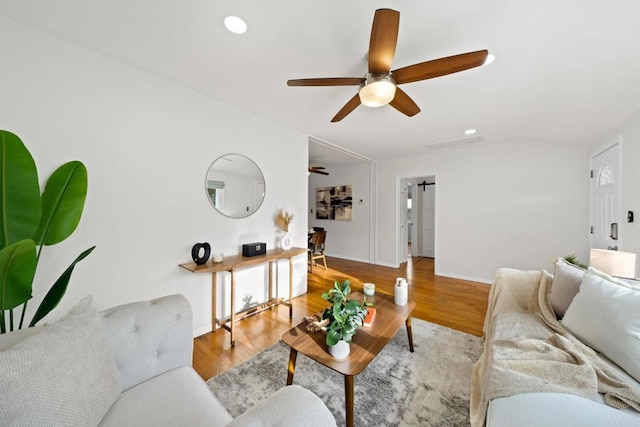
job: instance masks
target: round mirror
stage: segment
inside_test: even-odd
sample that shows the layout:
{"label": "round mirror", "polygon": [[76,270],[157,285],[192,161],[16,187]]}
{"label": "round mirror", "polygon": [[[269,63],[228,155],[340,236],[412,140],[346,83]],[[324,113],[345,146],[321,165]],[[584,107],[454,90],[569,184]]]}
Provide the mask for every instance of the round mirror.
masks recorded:
{"label": "round mirror", "polygon": [[265,184],[264,177],[260,169],[251,159],[239,154],[226,154],[215,160],[208,169],[205,181],[207,196],[214,207],[223,215],[233,218],[243,218],[251,215],[258,210],[264,200],[265,192]]}

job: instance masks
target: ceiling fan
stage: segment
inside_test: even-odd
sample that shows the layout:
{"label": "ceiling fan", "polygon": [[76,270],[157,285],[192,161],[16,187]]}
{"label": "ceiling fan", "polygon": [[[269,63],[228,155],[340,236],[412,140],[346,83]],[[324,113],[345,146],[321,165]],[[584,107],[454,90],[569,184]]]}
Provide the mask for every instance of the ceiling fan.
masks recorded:
{"label": "ceiling fan", "polygon": [[329,173],[324,171],[325,167],[319,166],[309,166],[308,171],[310,173],[314,173],[324,175],[329,175]]}
{"label": "ceiling fan", "polygon": [[421,110],[416,104],[398,85],[434,78],[458,72],[483,65],[488,55],[488,50],[476,51],[428,61],[390,71],[397,42],[399,23],[399,12],[391,9],[379,9],[375,11],[371,34],[368,55],[368,71],[364,77],[322,78],[296,79],[287,81],[287,86],[342,86],[349,85],[360,86],[358,93],[346,103],[342,109],[334,116],[331,122],[337,122],[341,120],[358,107],[361,103],[370,107],[376,107],[389,104],[397,110],[411,118]]}

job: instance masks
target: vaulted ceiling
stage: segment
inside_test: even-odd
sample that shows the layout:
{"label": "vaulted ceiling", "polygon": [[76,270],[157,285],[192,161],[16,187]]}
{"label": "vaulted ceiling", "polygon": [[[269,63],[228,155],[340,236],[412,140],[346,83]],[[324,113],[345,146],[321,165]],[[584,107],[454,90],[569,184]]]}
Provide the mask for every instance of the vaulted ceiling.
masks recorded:
{"label": "vaulted ceiling", "polygon": [[[51,34],[313,136],[376,160],[428,152],[425,144],[461,138],[465,129],[475,128],[486,142],[535,141],[591,145],[640,109],[640,2],[633,0],[562,0],[539,0],[532,2],[493,0],[408,1],[336,0],[309,2],[297,0],[244,1],[200,0],[55,0],[0,0],[0,14]],[[312,77],[363,76],[367,69],[366,56],[374,11],[380,7],[400,10],[400,29],[393,68],[465,52],[487,49],[498,58],[490,65],[403,86],[423,111],[410,119],[390,107],[371,108],[361,106],[338,124],[329,121],[356,92],[358,87],[287,87],[287,79]],[[248,31],[241,35],[230,34],[222,24],[224,16],[238,15],[248,23]]]}

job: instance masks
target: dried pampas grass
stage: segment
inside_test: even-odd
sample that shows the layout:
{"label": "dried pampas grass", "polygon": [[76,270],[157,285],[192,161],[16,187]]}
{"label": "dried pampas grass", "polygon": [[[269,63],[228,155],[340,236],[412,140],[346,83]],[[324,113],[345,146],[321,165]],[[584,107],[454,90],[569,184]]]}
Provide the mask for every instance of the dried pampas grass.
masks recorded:
{"label": "dried pampas grass", "polygon": [[275,220],[276,225],[285,232],[288,232],[289,225],[292,221],[293,219],[293,215],[283,210],[280,210]]}

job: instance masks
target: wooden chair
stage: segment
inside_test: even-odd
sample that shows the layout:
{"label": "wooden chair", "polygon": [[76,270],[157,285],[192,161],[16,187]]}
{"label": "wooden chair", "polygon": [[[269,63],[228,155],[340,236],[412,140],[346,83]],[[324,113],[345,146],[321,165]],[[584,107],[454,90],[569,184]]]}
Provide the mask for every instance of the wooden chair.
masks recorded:
{"label": "wooden chair", "polygon": [[309,261],[311,272],[313,274],[313,266],[316,259],[322,259],[326,271],[327,267],[326,260],[324,253],[325,247],[326,231],[316,231],[312,236],[310,240],[308,253],[309,255]]}

